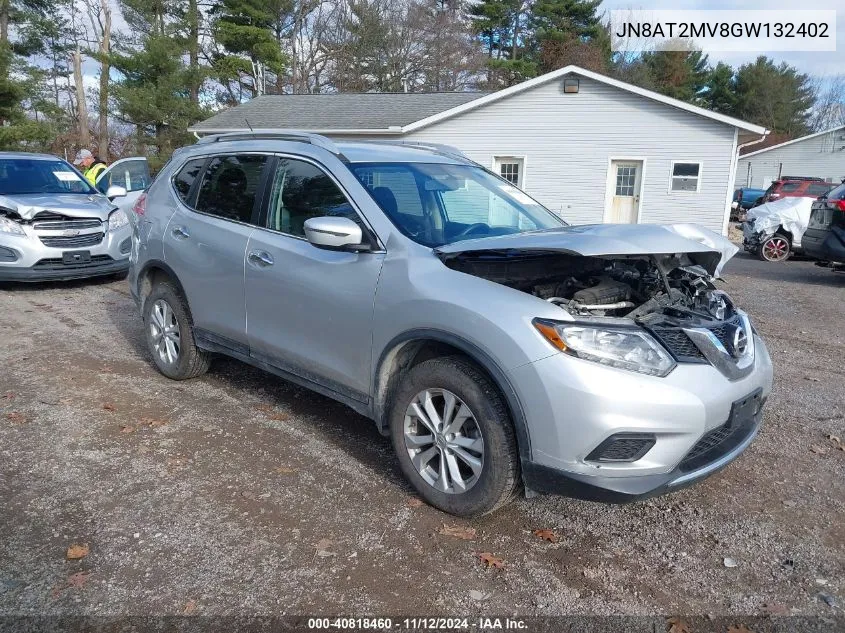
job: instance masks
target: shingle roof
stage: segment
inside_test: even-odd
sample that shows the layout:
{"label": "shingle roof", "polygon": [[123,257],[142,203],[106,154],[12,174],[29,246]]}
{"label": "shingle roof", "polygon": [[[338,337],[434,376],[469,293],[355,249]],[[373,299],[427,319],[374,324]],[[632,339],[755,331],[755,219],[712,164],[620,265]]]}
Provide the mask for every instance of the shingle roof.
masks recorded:
{"label": "shingle roof", "polygon": [[246,131],[250,125],[253,129],[275,129],[284,128],[326,131],[333,130],[385,130],[391,127],[406,125],[487,95],[483,92],[445,92],[441,93],[367,93],[264,95],[219,113],[189,128],[194,132]]}

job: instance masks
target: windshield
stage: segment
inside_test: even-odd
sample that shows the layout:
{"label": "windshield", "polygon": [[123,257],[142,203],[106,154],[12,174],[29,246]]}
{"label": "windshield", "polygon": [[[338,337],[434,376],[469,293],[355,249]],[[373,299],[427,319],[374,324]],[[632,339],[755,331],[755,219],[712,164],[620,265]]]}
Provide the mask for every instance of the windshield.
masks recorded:
{"label": "windshield", "polygon": [[0,158],[0,195],[27,194],[59,194],[72,193],[89,194],[97,192],[69,164],[58,159],[52,160],[38,159]]}
{"label": "windshield", "polygon": [[499,178],[479,167],[460,165],[421,163],[368,163],[350,165],[352,171],[385,213],[403,234],[423,245],[436,247],[462,240],[566,226],[564,222],[509,182]]}

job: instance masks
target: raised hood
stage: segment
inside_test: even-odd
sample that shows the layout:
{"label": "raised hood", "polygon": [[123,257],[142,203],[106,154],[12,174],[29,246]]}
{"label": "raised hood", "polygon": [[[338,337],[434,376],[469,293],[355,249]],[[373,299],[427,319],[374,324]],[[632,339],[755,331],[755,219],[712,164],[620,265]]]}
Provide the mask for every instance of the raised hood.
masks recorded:
{"label": "raised hood", "polygon": [[715,232],[693,224],[658,225],[642,224],[597,224],[565,227],[460,241],[436,248],[435,252],[444,260],[473,253],[496,252],[505,255],[509,252],[559,252],[572,255],[593,256],[663,255],[687,255],[692,262],[703,267],[712,275],[719,275],[724,265],[739,249],[728,240]]}
{"label": "raised hood", "polygon": [[106,220],[110,212],[117,207],[104,196],[92,194],[18,194],[14,195],[0,195],[0,210],[10,211],[24,220],[31,220],[40,212],[47,211],[73,217],[95,217],[102,220]]}

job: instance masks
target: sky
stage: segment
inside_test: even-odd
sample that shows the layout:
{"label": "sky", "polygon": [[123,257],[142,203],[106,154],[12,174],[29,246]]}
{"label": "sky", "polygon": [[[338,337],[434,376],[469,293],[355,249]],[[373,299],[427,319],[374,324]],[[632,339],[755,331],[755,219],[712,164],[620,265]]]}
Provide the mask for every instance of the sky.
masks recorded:
{"label": "sky", "polygon": [[798,68],[801,72],[822,77],[845,75],[845,0],[757,0],[604,0],[599,8],[604,11],[637,9],[650,10],[664,9],[689,10],[722,9],[768,10],[773,9],[837,9],[837,52],[780,52],[770,53],[766,51],[755,53],[709,52],[711,64],[722,60],[736,67],[746,62],[752,61],[760,54],[767,54],[778,62],[784,61]]}

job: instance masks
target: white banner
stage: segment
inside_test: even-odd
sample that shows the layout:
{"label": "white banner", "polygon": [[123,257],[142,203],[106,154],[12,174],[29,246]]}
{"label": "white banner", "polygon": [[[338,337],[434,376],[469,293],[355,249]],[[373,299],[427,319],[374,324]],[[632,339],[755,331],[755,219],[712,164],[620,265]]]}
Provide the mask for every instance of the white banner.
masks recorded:
{"label": "white banner", "polygon": [[836,51],[836,10],[611,10],[611,31],[614,51],[635,52],[656,49],[685,51],[694,47],[703,51],[744,52]]}

